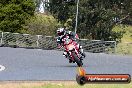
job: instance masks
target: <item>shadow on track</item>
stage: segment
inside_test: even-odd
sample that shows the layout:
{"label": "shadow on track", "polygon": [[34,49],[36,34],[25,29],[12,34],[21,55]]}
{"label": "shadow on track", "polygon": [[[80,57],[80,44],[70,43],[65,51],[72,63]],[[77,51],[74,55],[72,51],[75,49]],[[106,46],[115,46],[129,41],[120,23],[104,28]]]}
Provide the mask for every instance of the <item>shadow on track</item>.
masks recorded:
{"label": "shadow on track", "polygon": [[[60,65],[58,66],[47,66],[50,67],[70,67],[75,68],[79,66],[75,65]],[[89,66],[84,65],[83,67],[87,67]]]}

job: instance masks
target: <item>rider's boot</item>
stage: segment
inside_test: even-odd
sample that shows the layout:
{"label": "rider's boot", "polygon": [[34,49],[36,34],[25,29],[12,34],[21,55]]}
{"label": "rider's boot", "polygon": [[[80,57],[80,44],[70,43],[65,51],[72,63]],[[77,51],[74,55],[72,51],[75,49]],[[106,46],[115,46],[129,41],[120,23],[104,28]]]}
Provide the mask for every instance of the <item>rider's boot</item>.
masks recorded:
{"label": "rider's boot", "polygon": [[69,57],[67,52],[65,51],[64,50],[63,56],[68,59],[69,59],[69,63],[72,63],[72,61],[70,57]]}
{"label": "rider's boot", "polygon": [[67,52],[65,51],[64,50],[63,55],[66,59],[68,56]]}
{"label": "rider's boot", "polygon": [[72,63],[73,62],[70,58],[69,61],[69,63]]}

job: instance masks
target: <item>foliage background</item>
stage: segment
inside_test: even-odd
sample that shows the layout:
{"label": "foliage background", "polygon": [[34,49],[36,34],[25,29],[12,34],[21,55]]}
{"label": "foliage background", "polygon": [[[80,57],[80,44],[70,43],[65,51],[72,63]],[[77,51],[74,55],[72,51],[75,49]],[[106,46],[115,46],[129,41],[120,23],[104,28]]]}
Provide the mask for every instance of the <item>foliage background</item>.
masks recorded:
{"label": "foliage background", "polygon": [[16,32],[21,32],[19,31],[23,30],[23,25],[24,25],[26,20],[30,18],[32,16],[34,16],[35,4],[32,0],[1,0],[0,3],[0,29],[1,31]]}
{"label": "foliage background", "polygon": [[[3,31],[14,32],[25,33],[29,33],[34,35],[37,34],[48,35],[52,36],[55,35],[55,34],[57,27],[62,27],[66,26],[69,30],[74,31],[75,25],[76,6],[77,0],[68,0],[68,2],[65,1],[67,0],[50,0],[47,2],[48,0],[1,0],[0,3],[0,30]],[[132,25],[132,0],[80,0],[79,7],[78,25],[77,32],[79,34],[80,38],[94,39],[99,40],[115,40],[119,42],[120,42],[122,37],[125,32],[124,30],[120,29],[116,30],[112,29],[117,26],[119,24],[127,24]],[[45,9],[46,9],[45,13],[40,13],[39,11],[39,7],[43,2],[43,4],[45,3]]]}
{"label": "foliage background", "polygon": [[[80,0],[79,7],[78,25],[78,28],[77,33],[79,33],[80,37],[83,38],[93,39],[106,40],[117,40],[121,38],[123,34],[123,32],[119,30],[119,32],[115,32],[112,30],[116,25],[118,23],[122,23],[127,19],[131,20],[132,10],[132,1],[130,0]],[[70,30],[74,31],[75,25],[76,6],[76,1],[78,0],[68,0],[72,2],[65,2],[62,0],[50,0],[50,4],[49,9],[48,9],[55,18],[65,26],[65,25],[69,27]],[[67,23],[68,22],[70,23]]]}

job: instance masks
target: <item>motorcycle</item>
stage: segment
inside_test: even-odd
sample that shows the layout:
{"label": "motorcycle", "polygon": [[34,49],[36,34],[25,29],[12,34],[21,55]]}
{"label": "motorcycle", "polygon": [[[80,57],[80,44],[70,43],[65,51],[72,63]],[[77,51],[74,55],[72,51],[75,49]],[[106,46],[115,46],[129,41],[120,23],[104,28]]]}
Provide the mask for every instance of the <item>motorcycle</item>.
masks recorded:
{"label": "motorcycle", "polygon": [[80,55],[78,44],[76,42],[69,38],[69,36],[66,36],[63,41],[64,43],[64,47],[68,55],[68,58],[71,59],[71,60],[74,64],[76,62],[79,67],[83,65],[82,59],[83,61],[81,54]]}

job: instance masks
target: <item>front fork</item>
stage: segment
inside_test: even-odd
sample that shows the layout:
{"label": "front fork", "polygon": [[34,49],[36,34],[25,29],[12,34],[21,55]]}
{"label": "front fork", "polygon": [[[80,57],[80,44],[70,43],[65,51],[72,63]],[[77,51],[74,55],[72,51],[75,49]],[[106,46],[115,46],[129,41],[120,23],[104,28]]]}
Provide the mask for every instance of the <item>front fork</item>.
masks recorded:
{"label": "front fork", "polygon": [[70,54],[72,60],[74,61],[74,55],[73,57],[72,52],[75,52],[78,58],[80,59],[82,57],[78,54],[80,53],[75,49],[71,51],[69,51],[69,55]]}

